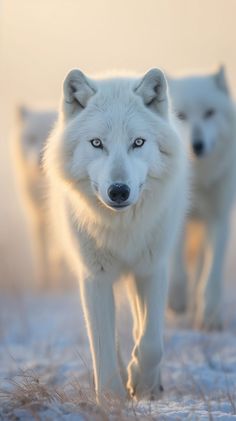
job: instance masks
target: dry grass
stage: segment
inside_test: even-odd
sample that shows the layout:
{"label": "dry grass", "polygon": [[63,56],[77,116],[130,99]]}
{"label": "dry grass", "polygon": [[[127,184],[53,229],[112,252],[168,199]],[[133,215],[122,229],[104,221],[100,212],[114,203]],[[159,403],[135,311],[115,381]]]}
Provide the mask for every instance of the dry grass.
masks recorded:
{"label": "dry grass", "polygon": [[[33,370],[20,370],[18,374],[9,379],[7,387],[0,389],[0,404],[3,409],[4,419],[16,419],[16,411],[23,411],[24,414],[36,420],[42,420],[42,413],[47,414],[47,420],[63,419],[63,414],[71,415],[74,414],[80,415],[85,421],[119,421],[130,421],[141,420],[146,421],[163,420],[167,419],[165,415],[161,416],[161,407],[165,406],[169,407],[170,401],[165,399],[158,403],[150,402],[141,407],[135,401],[127,401],[125,405],[108,393],[103,396],[103,406],[97,404],[94,388],[90,385],[86,387],[81,384],[79,380],[75,378],[65,385],[61,386],[51,385],[47,382]],[[212,406],[216,402],[219,404],[227,402],[231,405],[232,411],[232,415],[236,415],[235,401],[235,397],[229,386],[218,396],[209,396],[201,385],[183,363],[183,370],[186,370],[186,375],[191,386],[188,390],[188,393],[179,387],[174,386],[171,392],[171,400],[176,394],[176,401],[180,403],[188,396],[192,395],[197,400],[202,402],[208,415],[209,421],[214,421]],[[196,404],[193,404],[189,413],[194,419],[198,419]],[[177,413],[175,419],[179,419]],[[153,406],[155,406],[155,410],[153,413]]]}
{"label": "dry grass", "polygon": [[115,398],[109,393],[104,394],[103,399],[103,406],[97,404],[94,388],[82,386],[78,379],[74,379],[69,383],[60,387],[46,383],[34,370],[20,370],[18,374],[8,380],[8,387],[0,389],[0,404],[3,409],[4,419],[15,419],[15,411],[23,410],[28,415],[37,420],[41,420],[42,411],[49,411],[50,414],[54,414],[51,419],[55,419],[56,416],[64,413],[71,414],[78,414],[83,415],[83,419],[88,420],[102,421],[117,420],[123,421],[130,420],[144,420],[148,421],[153,419],[149,413],[143,414],[141,417],[136,414],[138,404],[131,401],[125,405],[119,400]]}

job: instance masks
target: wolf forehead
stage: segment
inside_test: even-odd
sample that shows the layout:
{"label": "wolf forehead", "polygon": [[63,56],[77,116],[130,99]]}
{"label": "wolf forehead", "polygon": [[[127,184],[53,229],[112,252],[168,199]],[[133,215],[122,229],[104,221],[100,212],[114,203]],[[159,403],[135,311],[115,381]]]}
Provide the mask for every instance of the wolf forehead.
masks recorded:
{"label": "wolf forehead", "polygon": [[155,113],[145,105],[142,97],[135,92],[139,81],[139,78],[110,78],[103,80],[96,80],[96,90],[89,100],[84,108],[80,112],[76,113],[72,121],[67,121],[73,132],[73,128],[82,135],[90,134],[92,136],[106,134],[107,132],[117,134],[121,131],[125,132],[130,137],[137,135],[144,135],[147,129],[150,135],[156,136],[158,127],[160,128],[164,122],[161,115]]}
{"label": "wolf forehead", "polygon": [[96,86],[96,90],[87,103],[85,109],[90,109],[93,113],[96,111],[106,113],[106,116],[111,115],[114,113],[116,117],[120,114],[124,115],[128,112],[128,116],[137,111],[137,105],[141,111],[144,107],[144,105],[141,97],[135,93],[135,88],[137,84],[137,80],[132,79],[118,78],[109,78],[111,79],[99,80],[95,80]]}
{"label": "wolf forehead", "polygon": [[157,119],[153,116],[147,115],[145,108],[141,105],[135,104],[135,100],[127,102],[117,100],[109,102],[108,99],[106,103],[102,102],[100,106],[100,100],[95,98],[93,103],[91,100],[91,104],[74,120],[74,126],[81,135],[88,133],[91,135],[106,135],[107,133],[119,135],[120,132],[125,133],[130,137],[137,135],[144,135],[147,130],[149,134],[155,135],[157,132]]}
{"label": "wolf forehead", "polygon": [[169,78],[169,83],[172,99],[173,97],[175,108],[180,106],[181,107],[188,111],[193,107],[200,107],[200,111],[203,107],[212,106],[219,108],[222,106],[224,107],[230,96],[226,75],[222,65],[216,73],[204,75],[191,75],[175,79]]}
{"label": "wolf forehead", "polygon": [[102,79],[93,79],[86,77],[79,69],[75,69],[70,71],[63,84],[64,108],[63,108],[66,118],[69,118],[83,109],[87,107],[90,102],[98,101],[99,96],[99,106],[107,105],[111,102],[127,104],[131,103],[131,98],[136,98],[136,105],[139,100],[140,105],[142,101],[136,97],[139,96],[147,107],[150,106],[157,109],[162,113],[166,113],[166,106],[158,107],[158,103],[162,102],[166,103],[167,96],[166,95],[166,80],[162,71],[158,69],[152,69],[141,78],[136,77],[134,78],[125,78],[118,77]]}

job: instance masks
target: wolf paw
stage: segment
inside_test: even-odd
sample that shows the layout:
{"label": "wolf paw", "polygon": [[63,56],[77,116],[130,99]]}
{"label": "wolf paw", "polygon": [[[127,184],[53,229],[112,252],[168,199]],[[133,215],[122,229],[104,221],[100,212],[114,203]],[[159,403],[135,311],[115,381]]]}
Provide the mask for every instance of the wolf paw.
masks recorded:
{"label": "wolf paw", "polygon": [[141,371],[139,366],[137,362],[132,361],[128,368],[128,374],[129,374],[127,386],[130,397],[140,401],[142,399],[147,400],[156,400],[160,398],[162,393],[163,393],[164,389],[161,383],[160,369],[157,367],[152,370]]}
{"label": "wolf paw", "polygon": [[198,313],[196,319],[195,323],[195,327],[202,330],[211,331],[216,330],[220,331],[223,330],[223,321],[220,312],[208,311],[206,311],[201,314]]}
{"label": "wolf paw", "polygon": [[221,318],[203,318],[205,319],[201,320],[196,323],[196,327],[202,330],[211,331],[219,331],[223,330],[223,322]]}

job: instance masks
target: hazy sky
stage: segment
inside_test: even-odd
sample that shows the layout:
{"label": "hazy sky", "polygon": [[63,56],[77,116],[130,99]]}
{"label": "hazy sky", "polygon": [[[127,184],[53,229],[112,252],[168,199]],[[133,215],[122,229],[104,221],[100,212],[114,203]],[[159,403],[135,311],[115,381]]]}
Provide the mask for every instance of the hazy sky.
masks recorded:
{"label": "hazy sky", "polygon": [[207,70],[215,67],[220,63],[225,63],[235,92],[236,92],[236,56],[235,52],[236,38],[235,24],[236,0],[39,0],[3,0],[2,14],[3,54],[3,77],[7,91],[3,92],[12,100],[39,101],[56,100],[60,92],[61,83],[67,71],[73,67],[79,67],[85,71],[92,73],[109,69],[131,69],[137,71],[145,71],[149,68],[158,66],[173,74],[186,69],[200,69]]}
{"label": "hazy sky", "polygon": [[13,243],[18,253],[23,234],[22,217],[15,199],[15,192],[12,186],[12,181],[8,150],[8,132],[16,104],[23,102],[30,104],[44,103],[57,104],[61,91],[62,80],[71,68],[78,67],[91,74],[111,69],[125,69],[143,72],[152,67],[161,67],[173,75],[183,71],[199,69],[205,71],[217,68],[220,63],[225,63],[233,91],[236,95],[236,0],[19,0],[2,0],[0,9],[1,37],[0,101],[1,126],[0,169],[1,167],[0,192],[4,198],[0,212],[1,220],[5,222],[0,225],[1,238],[4,247],[17,230],[19,239]]}

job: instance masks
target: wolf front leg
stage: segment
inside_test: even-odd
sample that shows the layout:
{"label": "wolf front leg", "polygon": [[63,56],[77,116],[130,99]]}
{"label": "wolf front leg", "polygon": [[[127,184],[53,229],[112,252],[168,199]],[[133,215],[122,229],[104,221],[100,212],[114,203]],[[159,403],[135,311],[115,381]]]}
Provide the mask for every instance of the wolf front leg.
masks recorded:
{"label": "wolf front leg", "polygon": [[204,264],[199,284],[197,296],[197,306],[196,323],[197,327],[204,328],[208,330],[217,329],[222,329],[222,277],[223,267],[228,235],[228,222],[226,218],[222,220],[210,220],[206,225],[206,248]]}
{"label": "wolf front leg", "polygon": [[42,289],[51,287],[49,274],[50,272],[50,266],[48,256],[48,240],[47,223],[44,217],[40,215],[36,215],[36,211],[32,218],[31,225],[32,238],[33,242],[32,247],[34,261],[35,271],[35,276],[37,284],[36,286],[38,289]]}
{"label": "wolf front leg", "polygon": [[122,382],[119,370],[116,352],[115,335],[115,313],[112,281],[104,271],[93,275],[85,276],[81,276],[80,281],[80,288],[82,304],[85,318],[92,356],[94,372],[95,386],[98,402],[101,403],[107,391],[112,396],[117,398],[124,399],[126,395]]}
{"label": "wolf front leg", "polygon": [[136,316],[139,320],[139,336],[133,350],[131,360],[128,369],[128,381],[127,386],[131,395],[138,399],[155,399],[159,397],[162,390],[160,371],[160,364],[163,353],[163,336],[164,316],[167,292],[167,263],[161,262],[150,276],[136,276],[135,280],[136,288],[136,294],[134,297],[138,313]]}
{"label": "wolf front leg", "polygon": [[186,237],[184,230],[183,230],[176,245],[173,256],[170,287],[169,294],[169,305],[171,309],[179,313],[185,312],[187,309],[187,302],[188,298],[187,295],[188,283],[187,276],[186,263],[185,259],[184,252]]}

